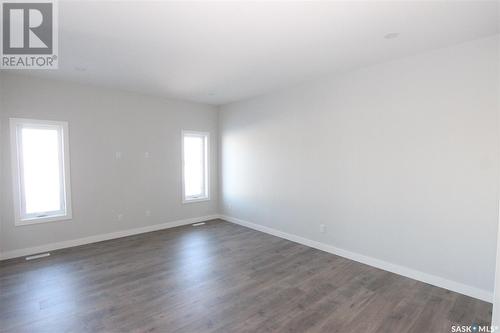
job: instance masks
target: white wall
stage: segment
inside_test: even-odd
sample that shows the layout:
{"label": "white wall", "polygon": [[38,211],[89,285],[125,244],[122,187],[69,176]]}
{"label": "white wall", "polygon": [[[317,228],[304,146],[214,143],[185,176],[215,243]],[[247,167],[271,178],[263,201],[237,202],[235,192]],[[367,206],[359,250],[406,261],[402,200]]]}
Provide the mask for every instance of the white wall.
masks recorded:
{"label": "white wall", "polygon": [[[367,68],[221,107],[220,119],[221,153],[221,205],[223,214],[398,265],[465,285],[490,295],[493,289],[498,215],[499,153],[498,99],[499,75],[499,38],[491,37]],[[326,224],[326,234],[320,233],[319,224]]]}
{"label": "white wall", "polygon": [[[70,83],[3,74],[3,102],[0,117],[1,152],[2,160],[0,181],[2,186],[0,250],[4,252],[146,226],[217,213],[218,206],[217,193],[217,111],[215,107],[194,104]],[[69,129],[73,220],[14,227],[8,122],[9,117],[44,119],[69,121]],[[181,203],[181,129],[207,131],[212,133],[211,160],[211,201],[186,204]],[[122,160],[115,160],[116,151],[122,152]],[[146,209],[151,211],[151,217],[144,216]],[[123,214],[123,221],[118,221],[117,214]],[[144,152],[150,152],[150,158],[144,158]]]}
{"label": "white wall", "polygon": [[497,244],[496,265],[495,279],[494,290],[494,294],[492,314],[492,326],[500,327],[500,243],[498,239],[500,239],[500,227],[499,230],[499,234],[497,237]]}

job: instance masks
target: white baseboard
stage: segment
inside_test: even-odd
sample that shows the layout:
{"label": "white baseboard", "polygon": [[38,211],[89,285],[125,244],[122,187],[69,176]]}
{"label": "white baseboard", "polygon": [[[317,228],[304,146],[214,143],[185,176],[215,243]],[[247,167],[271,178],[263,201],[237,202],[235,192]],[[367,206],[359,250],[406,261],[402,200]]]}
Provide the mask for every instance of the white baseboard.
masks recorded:
{"label": "white baseboard", "polygon": [[119,231],[105,234],[97,235],[49,244],[33,247],[14,250],[0,253],[0,260],[4,260],[14,258],[50,251],[93,243],[108,240],[134,235],[159,230],[206,221],[219,218],[219,215],[208,215],[210,216],[205,216],[180,220],[143,227]]}
{"label": "white baseboard", "polygon": [[275,236],[282,238],[343,257],[387,271],[459,293],[491,303],[493,302],[493,293],[489,291],[481,289],[434,275],[426,273],[378,259],[335,247],[330,245],[291,234],[271,228],[225,215],[210,215],[199,217],[180,220],[154,225],[87,237],[16,250],[0,253],[0,260],[4,260],[19,257],[65,248],[78,246],[113,239],[190,224],[206,221],[218,218]]}
{"label": "white baseboard", "polygon": [[271,228],[221,214],[220,218],[226,221],[230,222],[285,239],[327,252],[343,257],[387,271],[410,278],[429,284],[488,302],[493,303],[493,292],[492,292],[444,278],[381,260],[339,248],[323,243],[315,241]]}

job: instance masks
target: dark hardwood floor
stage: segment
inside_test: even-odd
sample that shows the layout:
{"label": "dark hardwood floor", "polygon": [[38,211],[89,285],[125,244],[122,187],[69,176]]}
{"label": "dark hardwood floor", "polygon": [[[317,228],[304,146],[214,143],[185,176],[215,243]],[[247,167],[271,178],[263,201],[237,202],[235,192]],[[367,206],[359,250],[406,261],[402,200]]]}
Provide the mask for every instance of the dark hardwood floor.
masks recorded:
{"label": "dark hardwood floor", "polygon": [[186,226],[56,251],[49,257],[31,261],[16,259],[0,263],[0,332],[243,332],[345,332],[414,333],[451,332],[451,324],[470,325],[474,323],[489,325],[492,305],[487,303],[288,241],[216,219],[200,227]]}

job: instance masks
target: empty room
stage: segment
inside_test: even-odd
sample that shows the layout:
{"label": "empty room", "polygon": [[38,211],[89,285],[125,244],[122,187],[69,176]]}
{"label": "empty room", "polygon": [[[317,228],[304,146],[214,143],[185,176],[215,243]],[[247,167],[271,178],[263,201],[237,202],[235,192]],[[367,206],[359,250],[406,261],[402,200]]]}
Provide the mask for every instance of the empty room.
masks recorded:
{"label": "empty room", "polygon": [[500,331],[500,250],[498,246],[500,183],[500,1],[138,1],[0,0],[0,333],[125,332],[236,332],[439,333]]}

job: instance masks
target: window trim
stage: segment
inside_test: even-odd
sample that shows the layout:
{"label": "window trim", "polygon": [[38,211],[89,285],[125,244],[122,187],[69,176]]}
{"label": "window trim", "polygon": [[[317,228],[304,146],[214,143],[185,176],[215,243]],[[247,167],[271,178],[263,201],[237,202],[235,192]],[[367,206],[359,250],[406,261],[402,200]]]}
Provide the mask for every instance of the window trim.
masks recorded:
{"label": "window trim", "polygon": [[[72,219],[71,187],[70,180],[69,134],[68,129],[68,123],[64,121],[56,121],[19,118],[9,118],[10,129],[11,151],[11,162],[13,193],[14,212],[15,220],[15,226],[20,226],[59,221],[68,220]],[[30,215],[24,216],[22,212],[24,202],[23,193],[21,189],[22,183],[21,171],[22,161],[22,149],[18,135],[18,128],[21,126],[26,126],[44,128],[58,128],[62,139],[58,142],[62,143],[62,159],[60,162],[62,165],[62,194],[64,200],[65,206],[64,214],[57,214],[59,210],[52,215],[41,217]]]}
{"label": "window trim", "polygon": [[[199,202],[208,201],[210,200],[210,134],[211,133],[207,132],[188,130],[181,130],[181,170],[182,201],[183,204]],[[184,137],[187,135],[199,136],[205,138],[205,173],[206,195],[201,197],[190,198],[186,198],[185,191],[185,178],[184,171],[185,167],[184,154]]]}

